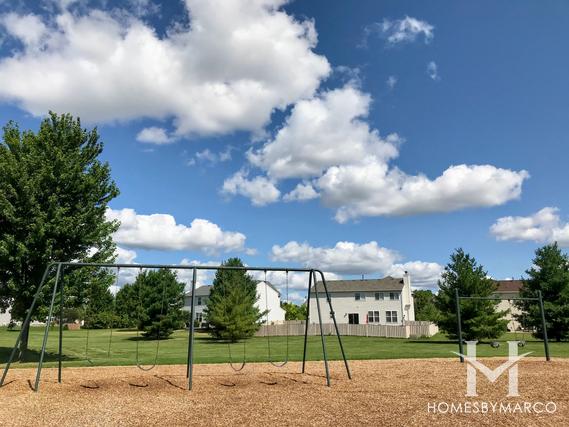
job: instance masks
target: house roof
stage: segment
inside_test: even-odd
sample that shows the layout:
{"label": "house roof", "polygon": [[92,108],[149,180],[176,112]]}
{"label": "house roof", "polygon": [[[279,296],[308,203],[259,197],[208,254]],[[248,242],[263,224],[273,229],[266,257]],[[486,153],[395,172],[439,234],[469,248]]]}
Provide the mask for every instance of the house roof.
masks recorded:
{"label": "house roof", "polygon": [[[348,280],[336,280],[326,281],[327,287],[329,292],[364,292],[387,291],[401,291],[404,285],[402,278],[395,278],[388,276],[381,279]],[[324,290],[321,282],[317,282],[319,292],[325,291]],[[314,285],[311,289],[314,290]]]}
{"label": "house roof", "polygon": [[[211,291],[212,285],[204,285],[206,286],[201,286],[197,288],[196,289],[196,296],[209,296],[209,295]],[[281,294],[279,291],[274,285],[267,281],[267,286],[274,290],[279,296],[279,298]],[[191,291],[185,292],[185,296],[191,296]],[[255,281],[255,284],[265,283],[262,281],[259,280]]]}
{"label": "house roof", "polygon": [[513,293],[511,292],[517,293],[519,292],[523,285],[523,281],[521,280],[496,280],[495,283],[497,284],[497,288],[496,292],[501,293]]}
{"label": "house roof", "polygon": [[[213,285],[205,285],[196,288],[196,296],[209,296],[212,286]],[[185,293],[185,296],[191,296],[193,292],[189,291]]]}

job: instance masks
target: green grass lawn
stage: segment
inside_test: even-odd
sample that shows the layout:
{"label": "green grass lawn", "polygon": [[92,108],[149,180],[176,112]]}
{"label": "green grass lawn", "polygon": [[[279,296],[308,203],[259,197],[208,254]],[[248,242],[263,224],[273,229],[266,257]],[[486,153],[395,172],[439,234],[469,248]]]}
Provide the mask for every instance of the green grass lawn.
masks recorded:
{"label": "green grass lawn", "polygon": [[[89,336],[88,358],[85,354],[87,330],[63,331],[64,366],[119,365],[134,365],[136,358],[136,331],[128,330],[115,330],[113,334],[110,357],[107,356],[110,330],[90,330]],[[348,359],[374,359],[456,357],[450,351],[457,351],[456,343],[448,341],[445,336],[439,334],[428,339],[415,340],[411,339],[371,338],[343,336],[344,345]],[[194,363],[225,363],[229,361],[227,344],[215,341],[205,334],[197,333],[195,339]],[[170,339],[160,341],[158,364],[186,364],[188,341],[188,332],[180,330],[175,332]],[[248,362],[263,362],[268,360],[267,338],[253,338],[246,341],[246,354]],[[34,366],[41,346],[44,328],[34,327],[31,331],[28,363],[15,363],[14,367]],[[17,337],[18,331],[10,331],[0,327],[0,367],[5,363]],[[507,339],[513,340],[517,338],[513,333],[504,335],[501,339],[502,345],[497,349],[492,348],[487,344],[480,344],[477,350],[478,356],[507,356]],[[56,366],[58,339],[58,329],[52,329],[49,336],[44,366]],[[141,339],[139,345],[141,364],[153,364],[157,341]],[[274,361],[283,360],[286,352],[286,337],[271,337],[271,352]],[[289,360],[297,361],[302,359],[303,337],[289,337]],[[322,360],[322,353],[320,336],[309,337],[308,360]],[[540,357],[544,355],[543,343],[525,335],[527,344],[519,353],[533,352],[531,356]],[[569,343],[561,343],[551,342],[550,349],[551,357],[569,357]],[[329,359],[340,359],[341,357],[336,337],[327,335],[326,340]],[[243,343],[235,343],[231,349],[235,364],[243,358]]]}

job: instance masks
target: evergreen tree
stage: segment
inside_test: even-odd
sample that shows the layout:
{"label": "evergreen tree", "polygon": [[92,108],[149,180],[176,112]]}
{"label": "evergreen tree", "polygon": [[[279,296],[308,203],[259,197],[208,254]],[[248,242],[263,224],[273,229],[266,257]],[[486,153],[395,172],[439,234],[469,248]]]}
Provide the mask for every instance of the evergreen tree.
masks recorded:
{"label": "evergreen tree", "polygon": [[[235,342],[241,339],[253,336],[260,326],[260,321],[267,312],[260,312],[255,305],[257,300],[256,283],[244,270],[218,270],[214,279],[207,306],[204,313],[210,328],[211,335],[215,338]],[[230,258],[222,265],[242,267],[243,265],[239,258]]]}
{"label": "evergreen tree", "polygon": [[[0,309],[11,307],[12,318],[22,321],[31,303],[46,266],[52,261],[71,260],[108,262],[113,260],[115,247],[110,235],[118,229],[118,223],[106,220],[105,213],[109,202],[118,195],[118,190],[111,178],[109,165],[98,160],[103,148],[96,129],[89,131],[82,128],[79,119],[74,119],[69,115],[51,114],[42,122],[38,134],[31,131],[21,132],[15,123],[9,122],[4,128],[3,137],[0,143]],[[28,342],[28,329],[24,329],[20,346],[21,354],[25,354]],[[46,290],[35,318],[43,321],[41,308],[50,298]],[[88,274],[77,270],[69,273],[66,283],[71,285],[73,277]]]}
{"label": "evergreen tree", "polygon": [[414,290],[413,293],[413,297],[415,309],[415,319],[418,321],[425,321],[436,322],[438,319],[440,314],[435,304],[434,300],[435,296],[431,290]]}
{"label": "evergreen tree", "polygon": [[125,285],[117,294],[117,312],[120,318],[127,324],[135,324],[140,331],[144,331],[144,337],[155,339],[163,339],[169,337],[176,329],[183,328],[185,317],[182,311],[183,303],[184,283],[178,282],[176,273],[168,269],[160,269],[155,271],[145,271],[139,274],[133,284]]}
{"label": "evergreen tree", "polygon": [[[457,249],[451,256],[451,262],[446,266],[442,275],[442,279],[439,283],[439,291],[435,298],[435,305],[441,314],[437,320],[436,324],[454,340],[458,337],[455,294],[455,290],[459,291],[459,296],[491,297],[496,289],[496,284],[487,275],[482,266],[477,263],[475,259],[461,249]],[[461,300],[461,310],[463,338],[467,340],[493,339],[497,338],[507,330],[507,321],[503,318],[508,311],[497,311],[499,300]]]}
{"label": "evergreen tree", "polygon": [[[561,252],[556,243],[536,249],[533,261],[533,266],[525,272],[530,276],[525,280],[519,296],[533,298],[537,296],[538,291],[542,292],[548,337],[559,341],[569,336],[569,258]],[[534,301],[520,301],[516,303],[523,313],[517,317],[524,327],[535,329],[537,337],[543,338],[542,320],[539,305]]]}

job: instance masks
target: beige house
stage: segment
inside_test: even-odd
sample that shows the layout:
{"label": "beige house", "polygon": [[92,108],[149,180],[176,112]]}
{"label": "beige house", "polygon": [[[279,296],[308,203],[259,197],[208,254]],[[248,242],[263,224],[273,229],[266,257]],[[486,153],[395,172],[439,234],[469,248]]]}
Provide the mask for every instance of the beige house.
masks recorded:
{"label": "beige house", "polygon": [[[403,278],[394,278],[389,276],[381,279],[343,280],[327,281],[327,286],[331,299],[337,322],[341,324],[366,324],[389,325],[402,325],[406,321],[414,321],[415,317],[410,275],[406,273]],[[332,323],[329,307],[326,301],[322,283],[318,282],[317,287],[323,323]],[[318,323],[318,315],[314,285],[311,290],[310,309],[310,323]]]}
{"label": "beige house", "polygon": [[518,280],[496,280],[497,288],[494,296],[502,299],[498,305],[497,309],[501,311],[506,310],[511,310],[505,317],[508,321],[508,330],[512,332],[520,329],[520,323],[514,317],[522,312],[515,306],[514,301],[509,298],[518,298],[524,281]]}

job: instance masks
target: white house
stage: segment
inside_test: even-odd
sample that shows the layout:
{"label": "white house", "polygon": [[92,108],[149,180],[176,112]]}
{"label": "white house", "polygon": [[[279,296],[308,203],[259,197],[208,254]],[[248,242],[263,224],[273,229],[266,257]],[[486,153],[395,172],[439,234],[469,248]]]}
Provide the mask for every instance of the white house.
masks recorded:
{"label": "white house", "polygon": [[[331,299],[337,323],[362,324],[400,325],[405,321],[414,321],[415,317],[410,275],[406,272],[403,278],[394,278],[389,276],[382,279],[342,280],[326,281],[327,286]],[[324,288],[321,282],[317,282],[317,287],[323,324],[332,322],[329,308],[325,298]],[[315,290],[314,285],[311,291],[310,308],[310,323],[318,323],[318,318]]]}
{"label": "white house", "polygon": [[9,310],[8,310],[4,313],[0,312],[0,326],[5,326],[9,324],[11,319],[11,316]]}
{"label": "white house", "polygon": [[523,285],[523,281],[519,280],[497,280],[495,282],[497,286],[494,296],[502,299],[497,306],[496,309],[500,311],[510,310],[508,314],[504,318],[509,321],[507,327],[509,331],[515,331],[520,330],[521,324],[516,320],[516,316],[521,314],[522,312],[519,308],[514,305],[514,301],[510,298],[517,298]]}
{"label": "white house", "polygon": [[[262,318],[263,323],[278,323],[284,322],[285,318],[285,311],[281,307],[280,292],[270,282],[256,281],[257,289],[257,299],[255,306],[262,312],[268,309],[268,314]],[[209,297],[212,285],[196,287],[195,302],[195,319],[200,326],[205,325],[204,313]],[[184,299],[184,305],[183,309],[187,311],[191,311],[191,291],[185,294]]]}

